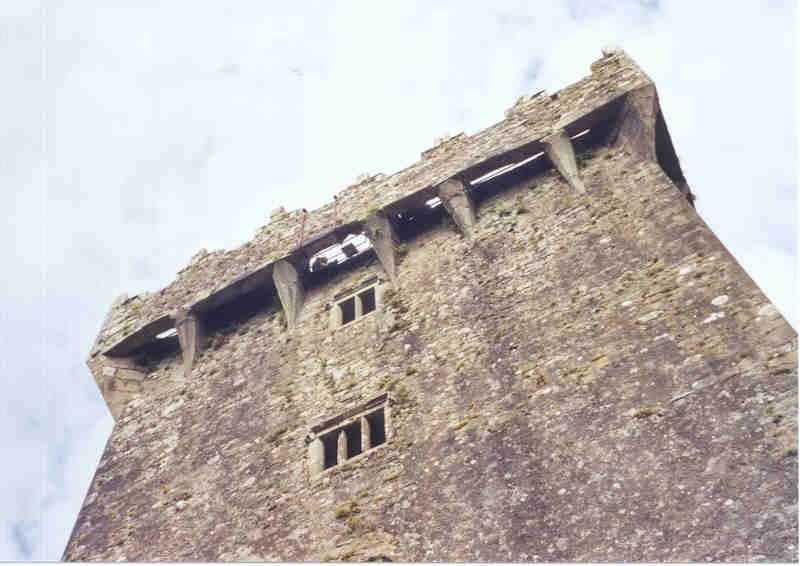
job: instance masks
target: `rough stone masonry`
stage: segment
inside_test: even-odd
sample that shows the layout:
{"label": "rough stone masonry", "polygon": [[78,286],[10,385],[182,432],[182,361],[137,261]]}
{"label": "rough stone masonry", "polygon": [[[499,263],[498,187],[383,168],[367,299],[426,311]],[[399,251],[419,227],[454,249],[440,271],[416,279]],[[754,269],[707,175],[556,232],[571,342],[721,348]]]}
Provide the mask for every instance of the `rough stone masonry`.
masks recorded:
{"label": "rough stone masonry", "polygon": [[459,134],[422,153],[420,161],[392,175],[365,176],[317,211],[276,211],[250,242],[232,251],[199,252],[168,288],[114,301],[87,362],[116,422],[63,556],[72,561],[707,561],[797,561],[797,335],[694,211],[693,194],[681,171],[651,80],[621,50],[607,47],[586,78],[555,93],[520,97],[502,121],[472,136]]}

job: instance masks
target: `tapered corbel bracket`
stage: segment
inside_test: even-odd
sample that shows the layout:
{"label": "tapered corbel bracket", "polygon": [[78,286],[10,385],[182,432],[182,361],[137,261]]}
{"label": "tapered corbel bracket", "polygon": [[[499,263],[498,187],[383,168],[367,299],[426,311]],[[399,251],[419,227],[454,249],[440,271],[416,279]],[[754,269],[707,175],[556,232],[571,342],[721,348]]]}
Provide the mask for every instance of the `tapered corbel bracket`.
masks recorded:
{"label": "tapered corbel bracket", "polygon": [[656,146],[656,122],[660,112],[657,94],[654,85],[648,85],[627,93],[617,120],[609,134],[608,145],[617,148],[623,148],[645,160],[657,161]]}
{"label": "tapered corbel bracket", "polygon": [[579,175],[572,142],[565,130],[559,129],[542,140],[542,142],[545,152],[561,175],[574,190],[579,193],[587,192]]}
{"label": "tapered corbel bracket", "polygon": [[189,378],[193,365],[202,349],[202,345],[203,331],[201,322],[196,313],[186,308],[180,308],[174,315],[176,329],[182,353],[184,378]]}
{"label": "tapered corbel bracket", "polygon": [[275,263],[273,267],[273,278],[287,323],[287,327],[290,329],[294,328],[304,301],[304,291],[301,279],[295,266],[287,260],[283,259]]}
{"label": "tapered corbel bracket", "polygon": [[395,243],[396,239],[392,225],[389,219],[380,211],[369,215],[364,223],[364,229],[368,237],[385,272],[396,289],[397,283],[395,249]]}
{"label": "tapered corbel bracket", "polygon": [[475,211],[474,206],[466,189],[462,181],[452,178],[445,181],[438,186],[438,195],[445,209],[457,225],[466,239],[472,240],[476,221]]}

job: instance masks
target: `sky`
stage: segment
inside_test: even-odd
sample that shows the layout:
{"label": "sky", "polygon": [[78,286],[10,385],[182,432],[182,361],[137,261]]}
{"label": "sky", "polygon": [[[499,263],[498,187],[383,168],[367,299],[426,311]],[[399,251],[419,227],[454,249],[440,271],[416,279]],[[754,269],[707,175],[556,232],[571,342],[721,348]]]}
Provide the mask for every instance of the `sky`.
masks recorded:
{"label": "sky", "polygon": [[390,174],[411,164],[441,136],[476,132],[498,121],[519,96],[546,89],[551,93],[588,75],[604,44],[620,45],[654,79],[668,127],[701,216],[796,329],[800,318],[797,302],[797,128],[794,2],[601,1],[471,2],[226,2],[78,0],[65,1],[0,2],[0,66],[4,71],[0,102],[0,186],[7,213],[0,229],[5,277],[0,292],[1,383],[0,440],[7,464],[0,469],[0,561],[59,560],[114,422],[84,362],[110,305],[117,295],[159,290],[170,283],[198,249],[232,249],[251,239],[275,207],[316,209],[365,172]]}

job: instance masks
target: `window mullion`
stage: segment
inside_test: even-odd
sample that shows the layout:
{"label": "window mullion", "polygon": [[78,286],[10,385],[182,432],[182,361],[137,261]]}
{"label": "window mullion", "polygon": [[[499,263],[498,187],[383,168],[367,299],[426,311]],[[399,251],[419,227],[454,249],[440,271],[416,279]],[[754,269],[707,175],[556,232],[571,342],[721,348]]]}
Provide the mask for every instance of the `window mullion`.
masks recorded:
{"label": "window mullion", "polygon": [[356,320],[362,316],[363,316],[363,308],[362,301],[360,295],[357,295],[354,297],[355,301],[355,318]]}

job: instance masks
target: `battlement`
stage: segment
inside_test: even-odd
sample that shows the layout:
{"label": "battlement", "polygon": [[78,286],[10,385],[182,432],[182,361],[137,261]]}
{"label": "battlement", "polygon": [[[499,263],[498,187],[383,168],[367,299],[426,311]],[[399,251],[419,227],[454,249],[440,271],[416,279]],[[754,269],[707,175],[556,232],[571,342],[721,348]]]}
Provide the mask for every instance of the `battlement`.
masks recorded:
{"label": "battlement", "polygon": [[[90,360],[100,354],[113,358],[126,358],[149,344],[159,350],[165,346],[157,336],[181,324],[182,317],[200,315],[264,286],[276,293],[272,282],[275,263],[287,262],[303,275],[308,271],[308,259],[322,249],[341,241],[349,235],[364,232],[366,226],[377,218],[389,219],[391,224],[438,195],[441,187],[448,181],[461,182],[467,195],[475,181],[513,168],[542,153],[581,191],[580,182],[569,164],[560,163],[558,154],[574,161],[574,152],[568,139],[584,136],[575,146],[614,135],[613,124],[619,123],[624,106],[630,103],[633,93],[648,93],[651,115],[647,116],[650,140],[632,140],[645,146],[645,151],[656,151],[656,122],[661,119],[651,81],[625,53],[616,49],[605,49],[603,58],[593,63],[591,75],[549,96],[542,92],[521,98],[506,112],[504,120],[471,136],[462,133],[446,139],[422,153],[420,161],[392,175],[362,175],[357,182],[335,195],[334,201],[312,211],[276,209],[270,216],[270,222],[259,229],[252,240],[234,250],[209,252],[200,250],[172,284],[158,292],[141,294],[130,298],[124,295],[115,301],[91,350]],[[672,163],[672,176],[677,183],[683,179],[667,134],[661,161]],[[119,393],[112,393],[102,377],[97,381],[111,407]],[[377,252],[383,263],[392,262],[384,242],[385,252]],[[557,133],[562,137],[555,146],[551,143]],[[455,219],[465,230],[464,221],[456,214]],[[171,334],[171,347],[176,347],[177,339]],[[110,377],[111,369],[99,376]]]}

